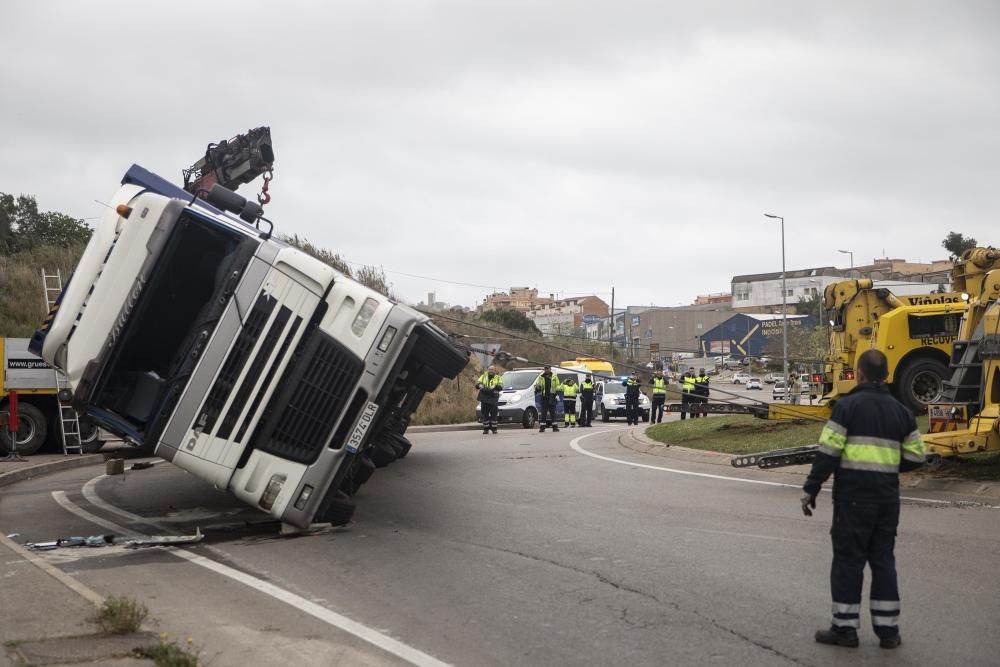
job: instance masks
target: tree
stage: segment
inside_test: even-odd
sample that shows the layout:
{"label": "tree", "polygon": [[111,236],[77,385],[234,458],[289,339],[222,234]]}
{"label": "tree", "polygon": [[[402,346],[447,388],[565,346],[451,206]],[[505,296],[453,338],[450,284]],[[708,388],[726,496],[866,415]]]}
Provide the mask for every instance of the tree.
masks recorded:
{"label": "tree", "polygon": [[57,212],[39,212],[35,198],[29,195],[21,195],[16,198],[12,195],[0,193],[0,251],[11,253],[46,245],[65,248],[77,246],[86,243],[93,232],[82,220]]}
{"label": "tree", "polygon": [[976,239],[972,237],[967,238],[962,234],[951,230],[942,242],[942,246],[949,251],[950,255],[949,259],[955,261],[961,256],[964,251],[977,247],[978,243]]}
{"label": "tree", "polygon": [[527,317],[524,313],[510,308],[503,308],[484,312],[480,316],[480,320],[494,323],[509,329],[540,335],[540,332],[533,321]]}
{"label": "tree", "polygon": [[799,301],[795,308],[795,312],[798,314],[810,315],[817,321],[821,321],[821,305],[823,297],[822,292],[808,297],[803,296],[799,298]]}

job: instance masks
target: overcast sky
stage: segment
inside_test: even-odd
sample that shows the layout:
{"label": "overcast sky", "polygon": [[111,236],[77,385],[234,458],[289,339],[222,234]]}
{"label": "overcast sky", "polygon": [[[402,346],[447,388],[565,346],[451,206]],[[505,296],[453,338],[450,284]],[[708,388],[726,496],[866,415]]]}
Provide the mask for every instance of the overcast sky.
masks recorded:
{"label": "overcast sky", "polygon": [[[853,250],[857,265],[884,255],[924,261],[947,257],[939,242],[952,229],[996,245],[1000,184],[1000,2],[755,2],[409,1],[393,2],[51,2],[4,0],[0,6],[0,192],[35,194],[41,209],[93,217],[133,161],[177,182],[208,144],[260,125],[271,126],[277,162],[268,214],[280,232],[297,233],[354,261],[382,265],[399,296],[414,303],[435,290],[439,300],[473,306],[493,288],[528,284],[545,293],[616,295],[616,305],[686,305],[699,293],[728,291],[731,275],[781,270],[780,231],[764,212],[785,216],[788,269],[849,263],[837,249]],[[251,196],[260,181],[240,189]]]}

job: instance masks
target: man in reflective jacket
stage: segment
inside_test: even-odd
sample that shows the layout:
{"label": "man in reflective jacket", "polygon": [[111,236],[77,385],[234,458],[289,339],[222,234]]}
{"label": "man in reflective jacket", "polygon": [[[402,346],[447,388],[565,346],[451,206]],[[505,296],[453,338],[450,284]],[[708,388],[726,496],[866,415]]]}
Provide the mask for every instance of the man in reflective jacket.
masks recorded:
{"label": "man in reflective jacket", "polygon": [[[696,386],[693,369],[688,369],[679,381],[682,393],[681,400],[682,404],[681,415],[681,420],[685,420],[689,410],[696,409],[691,407],[697,404],[697,397],[695,396]],[[697,412],[692,412],[692,418],[697,416]]]}
{"label": "man in reflective jacket", "polygon": [[497,434],[496,424],[498,419],[498,400],[503,387],[503,382],[495,366],[491,365],[478,379],[476,386],[479,390],[478,399],[481,405],[483,420],[483,434],[491,432]]}
{"label": "man in reflective jacket", "polygon": [[709,387],[710,383],[710,378],[706,373],[704,368],[700,368],[698,374],[695,378],[695,392],[697,396],[698,412],[692,416],[696,417],[699,416],[703,417],[707,416],[706,408],[702,407],[708,403],[710,391]]}
{"label": "man in reflective jacket", "polygon": [[666,396],[666,388],[667,382],[663,375],[663,371],[659,369],[655,371],[652,381],[652,403],[650,417],[650,423],[661,423],[663,415]]}
{"label": "man in reflective jacket", "polygon": [[574,379],[571,375],[562,383],[564,416],[564,423],[567,428],[576,428],[576,402],[579,389]]}
{"label": "man in reflective jacket", "polygon": [[545,366],[542,373],[535,382],[535,392],[539,399],[540,404],[539,413],[539,432],[544,432],[547,427],[551,427],[554,432],[558,432],[558,424],[554,422],[557,404],[558,396],[562,391],[562,385],[557,375],[552,372],[550,366]]}
{"label": "man in reflective jacket", "polygon": [[894,553],[895,538],[900,510],[898,472],[919,468],[925,461],[924,446],[912,413],[892,397],[883,383],[888,374],[887,358],[879,350],[867,350],[859,357],[857,372],[858,386],[835,404],[830,418],[820,436],[818,453],[804,487],[801,503],[804,514],[809,517],[822,484],[833,474],[833,525],[831,531],[834,552],[831,573],[833,615],[831,629],[817,631],[816,642],[853,647],[858,646],[862,589],[865,564],[869,564],[872,574],[870,601],[871,622],[882,648],[897,648],[901,643],[898,625],[900,609]]}
{"label": "man in reflective jacket", "polygon": [[580,424],[581,427],[592,427],[593,411],[593,407],[595,394],[594,383],[591,375],[588,374],[580,386],[580,401],[581,405]]}

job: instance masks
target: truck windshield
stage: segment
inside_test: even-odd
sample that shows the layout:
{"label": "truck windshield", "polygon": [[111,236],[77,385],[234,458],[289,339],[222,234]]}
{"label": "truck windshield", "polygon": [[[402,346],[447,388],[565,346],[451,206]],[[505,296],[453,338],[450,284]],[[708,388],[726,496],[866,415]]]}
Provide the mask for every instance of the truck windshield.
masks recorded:
{"label": "truck windshield", "polygon": [[[214,329],[228,300],[221,294],[225,290],[233,290],[258,245],[255,240],[236,231],[186,212],[177,221],[159,256],[148,270],[148,276],[131,312],[119,317],[126,322],[111,352],[96,388],[93,403],[96,407],[113,412],[126,419],[138,433],[147,435],[157,415],[167,410],[159,408],[172,385],[182,384],[193,368],[197,354],[191,354],[192,348],[207,341]],[[172,393],[176,396],[182,387],[178,386]]]}
{"label": "truck windshield", "polygon": [[502,376],[503,388],[509,390],[518,390],[525,389],[531,386],[539,375],[539,371],[507,371]]}

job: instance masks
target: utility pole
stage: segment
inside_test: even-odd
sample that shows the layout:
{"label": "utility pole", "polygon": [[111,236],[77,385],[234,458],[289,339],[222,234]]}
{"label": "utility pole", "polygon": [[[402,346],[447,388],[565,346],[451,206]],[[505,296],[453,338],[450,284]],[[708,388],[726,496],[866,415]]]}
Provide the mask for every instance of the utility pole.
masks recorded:
{"label": "utility pole", "polygon": [[611,299],[611,309],[609,321],[609,355],[612,362],[614,361],[614,349],[613,342],[614,338],[615,316],[615,310],[614,306],[615,302],[615,288],[612,286]]}
{"label": "utility pole", "polygon": [[783,377],[786,388],[786,397],[788,396],[789,386],[788,363],[787,330],[787,300],[786,277],[785,248],[784,221],[783,216],[774,215],[765,213],[765,217],[780,220],[781,229],[782,267],[781,281],[782,287],[782,336],[783,358]]}

